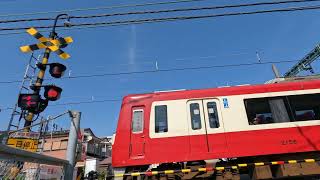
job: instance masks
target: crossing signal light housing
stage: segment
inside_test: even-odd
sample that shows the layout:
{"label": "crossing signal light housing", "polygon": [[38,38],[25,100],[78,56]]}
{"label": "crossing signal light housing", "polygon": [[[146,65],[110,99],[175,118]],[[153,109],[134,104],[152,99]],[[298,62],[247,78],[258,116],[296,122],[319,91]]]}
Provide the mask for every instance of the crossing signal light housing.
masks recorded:
{"label": "crossing signal light housing", "polygon": [[57,78],[61,78],[63,75],[66,69],[66,66],[62,65],[64,64],[56,63],[52,63],[51,62],[50,67],[49,73],[50,73],[52,77]]}
{"label": "crossing signal light housing", "polygon": [[55,101],[59,99],[61,95],[62,90],[61,88],[54,85],[46,85],[48,86],[44,86],[45,92],[44,91],[44,96],[47,100],[51,101]]}
{"label": "crossing signal light housing", "polygon": [[47,65],[48,67],[49,65],[50,70],[49,68],[49,73],[50,73],[52,77],[57,78],[61,78],[63,76],[66,69],[66,66],[62,64],[58,63],[54,63],[46,64],[38,63],[37,66],[40,70],[45,70]]}
{"label": "crossing signal light housing", "polygon": [[18,103],[18,107],[19,107],[23,110],[28,110],[26,111],[33,112],[34,114],[38,114],[44,111],[48,105],[48,100],[43,99],[37,94],[20,94],[19,96]]}
{"label": "crossing signal light housing", "polygon": [[40,99],[40,95],[36,94],[20,94],[18,100],[18,107],[19,107],[23,110],[33,111],[37,111],[36,110],[38,107],[39,102],[41,98]]}

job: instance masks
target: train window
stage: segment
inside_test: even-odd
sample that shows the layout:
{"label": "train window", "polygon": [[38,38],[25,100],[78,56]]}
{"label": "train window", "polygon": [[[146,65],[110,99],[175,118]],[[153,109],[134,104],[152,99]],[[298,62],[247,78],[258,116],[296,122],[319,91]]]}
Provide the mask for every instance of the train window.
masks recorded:
{"label": "train window", "polygon": [[244,100],[247,113],[248,119],[250,125],[262,124],[275,123],[289,122],[296,121],[320,120],[320,94],[306,94],[302,95],[295,95],[279,97],[270,97],[262,98],[248,99]]}
{"label": "train window", "polygon": [[272,123],[276,123],[289,122],[293,118],[288,114],[289,104],[286,98],[282,97],[274,97],[272,98],[262,98],[248,99],[244,100],[247,113],[248,120],[250,125],[267,124]]}
{"label": "train window", "polygon": [[295,121],[317,120],[319,120],[320,118],[320,94],[308,94],[304,95],[297,95],[289,96],[288,98],[290,102],[291,107],[295,118]]}
{"label": "train window", "polygon": [[159,106],[155,106],[155,132],[157,133],[168,132],[168,124],[167,120],[168,122],[167,113],[167,106],[165,105],[161,105]]}
{"label": "train window", "polygon": [[210,128],[219,128],[220,124],[219,126],[219,120],[218,116],[217,107],[215,102],[208,102],[207,105],[207,109],[208,113],[209,121]]}
{"label": "train window", "polygon": [[143,130],[143,110],[133,110],[132,125],[132,132],[135,133],[142,132]]}
{"label": "train window", "polygon": [[190,107],[191,123],[193,131],[194,130],[201,129],[201,118],[199,104],[197,103],[192,103],[191,102]]}

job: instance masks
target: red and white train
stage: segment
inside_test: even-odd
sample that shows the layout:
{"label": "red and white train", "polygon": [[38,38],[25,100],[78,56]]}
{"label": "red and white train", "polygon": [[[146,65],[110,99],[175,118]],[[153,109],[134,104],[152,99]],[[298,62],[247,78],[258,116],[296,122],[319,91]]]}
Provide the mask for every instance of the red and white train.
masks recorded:
{"label": "red and white train", "polygon": [[258,157],[270,158],[275,157],[284,157],[292,153],[301,153],[301,158],[316,152],[320,149],[320,80],[308,80],[304,81],[288,82],[270,84],[238,86],[195,90],[185,90],[129,95],[123,98],[118,124],[112,148],[112,167],[125,169],[129,171],[135,169],[145,170],[153,167],[184,162],[204,162],[208,160],[226,158],[235,158],[250,161]]}

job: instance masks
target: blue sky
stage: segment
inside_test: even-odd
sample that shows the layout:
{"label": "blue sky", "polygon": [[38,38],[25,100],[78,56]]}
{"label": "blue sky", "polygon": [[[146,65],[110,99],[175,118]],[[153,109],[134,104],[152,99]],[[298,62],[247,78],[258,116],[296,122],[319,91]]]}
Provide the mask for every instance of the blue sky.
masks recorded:
{"label": "blue sky", "polygon": [[[280,13],[206,19],[124,26],[62,31],[57,30],[60,36],[72,36],[75,42],[64,50],[73,56],[65,62],[52,53],[49,62],[60,62],[65,63],[73,76],[102,73],[109,73],[154,70],[157,61],[159,69],[246,63],[257,62],[256,54],[257,50],[262,61],[298,60],[311,50],[320,40],[320,22],[317,20],[320,14],[319,10],[300,12]],[[135,93],[141,93],[172,89],[195,89],[229,85],[262,83],[274,77],[270,65],[260,65],[258,66],[250,66],[206,69],[110,76],[91,78],[68,79],[49,81],[44,83],[53,83],[63,88],[63,93],[60,100],[51,104],[85,101],[111,99],[120,99],[125,95]],[[82,111],[81,127],[89,127],[99,136],[111,135],[115,130],[121,102],[109,102],[61,106],[49,106],[43,115],[55,115],[69,109]],[[75,3],[73,1],[57,0],[53,2],[25,0],[24,1],[2,0],[0,4],[0,14],[11,14],[107,6],[152,2],[158,2],[150,0],[131,1],[117,0],[80,0]],[[1,43],[1,72],[0,81],[17,80],[22,78],[29,56],[19,51],[19,46],[36,43],[36,40],[26,33],[19,35],[0,35]],[[171,5],[121,9],[74,12],[68,14],[73,15],[83,15],[141,10],[151,10],[188,7],[208,6],[230,4],[231,1],[224,0],[209,0],[201,2]],[[0,84],[0,108],[13,106],[17,99],[19,84]],[[161,15],[143,15],[118,18],[108,18],[81,20],[71,20],[72,23],[90,22],[144,18],[165,17],[171,14],[163,14]],[[6,129],[11,110],[0,111],[0,129]],[[0,24],[1,28],[6,27],[21,27],[35,25],[50,25],[54,22],[40,23],[21,23],[10,25]],[[218,11],[207,11],[199,13],[175,13],[170,16],[183,15],[198,15],[231,12],[230,10],[220,10]],[[55,17],[56,13],[32,16],[0,17],[1,20],[35,17]],[[64,117],[57,121],[58,125],[65,128],[69,126],[68,118]],[[282,74],[294,63],[276,65]],[[232,1],[232,4],[248,2],[260,2],[258,1]],[[243,8],[232,12],[242,10],[256,10],[256,8]],[[317,73],[319,63],[315,63],[314,68]],[[49,33],[43,33],[46,37]]]}

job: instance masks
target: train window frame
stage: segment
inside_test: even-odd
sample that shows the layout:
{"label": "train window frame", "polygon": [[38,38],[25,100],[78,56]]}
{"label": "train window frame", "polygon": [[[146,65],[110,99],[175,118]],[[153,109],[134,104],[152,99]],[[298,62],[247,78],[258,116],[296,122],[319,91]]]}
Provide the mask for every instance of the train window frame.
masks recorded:
{"label": "train window frame", "polygon": [[[313,100],[313,99],[318,98],[319,101],[320,99],[320,93],[313,93],[309,94],[299,94],[279,96],[270,97],[266,97],[248,98],[244,99],[244,105],[246,112],[248,123],[250,125],[259,125],[272,124],[285,123],[305,121],[309,121],[320,120],[320,103],[315,105],[311,105],[310,101],[314,102],[318,102],[317,100]],[[273,118],[278,115],[273,116],[272,111],[271,103],[269,103],[273,100],[278,100],[276,99],[280,99],[284,102],[280,105],[282,103],[278,103],[278,107],[279,106],[282,106],[283,110],[286,110],[287,117],[287,121],[279,120],[272,119],[272,120],[273,121],[269,122],[265,119],[272,117],[270,118]],[[261,100],[265,101],[268,106],[270,112],[257,114],[258,113],[253,113],[252,109],[248,108],[248,101],[253,101],[255,100]],[[298,115],[301,118],[301,114],[297,114],[302,111],[306,112],[304,113],[311,112],[312,110],[313,117],[314,118],[312,118],[298,119]],[[294,103],[295,99],[296,100],[300,98],[304,100],[298,103]],[[261,117],[259,118],[260,114],[263,118],[262,123],[257,123]],[[256,114],[254,120],[252,118],[252,114]],[[306,102],[307,96],[309,96],[308,102]],[[302,106],[304,106],[304,109],[301,109]],[[282,108],[277,108],[280,109]],[[258,117],[256,116],[259,115]]]}
{"label": "train window frame", "polygon": [[[319,102],[320,100],[320,93],[312,93],[308,94],[296,95],[288,96],[288,99],[291,105],[292,111],[294,118],[294,122],[307,121],[309,121],[320,120],[320,103],[318,104],[312,104],[315,102]],[[307,116],[307,119],[300,119],[304,117],[297,117],[303,115],[298,113],[302,112],[301,111],[308,112],[312,111],[313,115],[313,119],[309,119]],[[303,100],[301,101],[297,101],[300,103],[296,103],[298,104],[292,103],[295,101],[300,98]],[[309,107],[306,108],[305,105],[306,103]],[[301,102],[303,102],[302,105],[301,107]]]}
{"label": "train window frame", "polygon": [[[201,107],[199,103],[195,102],[194,103],[190,103],[189,106],[189,108],[190,112],[189,110],[190,115],[191,125],[192,130],[201,130],[202,128],[202,122],[201,111],[204,111],[199,107]],[[195,127],[194,121],[195,122],[193,119],[195,116],[195,115],[200,118],[198,119],[199,125],[199,127]],[[194,113],[195,111],[195,109],[192,109],[192,105],[193,105],[196,104],[198,105],[198,110],[200,111],[196,114]]]}
{"label": "train window frame", "polygon": [[[207,101],[205,107],[206,105],[206,109],[208,118],[208,123],[210,128],[212,129],[216,129],[220,127],[220,121],[218,109],[218,105],[216,101]],[[215,127],[212,126],[210,119],[210,114],[211,114],[213,113],[210,113],[209,104],[210,103],[214,103],[215,118],[216,118],[215,122],[217,122],[217,126]]]}
{"label": "train window frame", "polygon": [[[244,103],[248,121],[249,126],[250,125],[261,125],[270,124],[285,123],[292,122],[293,118],[290,114],[290,104],[287,99],[286,96],[277,96],[275,97],[264,97],[252,98],[244,99]],[[285,116],[285,122],[281,119],[276,118],[276,116]],[[258,113],[258,108],[259,106],[261,112],[261,107],[265,111]],[[250,104],[252,103],[251,107],[249,107],[249,102]],[[270,105],[277,106],[279,107],[273,107]],[[258,103],[263,104],[261,105],[257,105]],[[253,102],[251,101],[257,101],[255,102],[251,103]],[[273,112],[277,111],[277,113]],[[256,114],[253,116],[251,115]]]}
{"label": "train window frame", "polygon": [[[169,131],[168,122],[168,106],[166,105],[158,105],[154,106],[154,114],[155,124],[154,123],[155,130],[154,128],[156,134],[157,133],[167,133]],[[161,115],[158,113],[162,113],[161,109],[158,108],[163,108],[164,107],[165,109],[166,110],[162,111],[166,113]],[[159,119],[162,115],[164,117],[164,121],[159,121]],[[159,126],[159,123],[164,123],[164,126]],[[159,111],[156,110],[160,109],[159,110]]]}
{"label": "train window frame", "polygon": [[[137,134],[142,133],[144,128],[144,110],[139,108],[140,109],[133,109],[132,112],[131,127],[131,129],[132,133]],[[135,117],[135,112],[141,112],[142,114],[141,118],[138,120],[141,121],[141,129],[134,129],[135,125],[134,127],[134,122],[136,122],[134,117]],[[138,130],[140,131],[135,131]]]}

